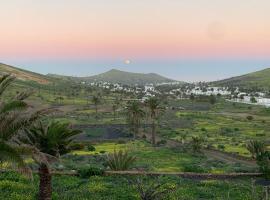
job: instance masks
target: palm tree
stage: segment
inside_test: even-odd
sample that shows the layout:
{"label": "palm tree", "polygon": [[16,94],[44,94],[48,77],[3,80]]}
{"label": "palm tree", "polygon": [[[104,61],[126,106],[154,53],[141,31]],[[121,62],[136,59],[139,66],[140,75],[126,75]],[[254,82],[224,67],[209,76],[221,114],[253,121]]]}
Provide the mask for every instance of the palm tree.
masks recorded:
{"label": "palm tree", "polygon": [[46,125],[41,122],[37,123],[33,126],[25,131],[25,134],[19,138],[22,144],[32,146],[35,150],[32,155],[33,160],[39,165],[39,175],[40,179],[39,190],[39,200],[51,200],[52,193],[52,189],[51,182],[52,175],[50,171],[50,163],[57,160],[60,156],[65,154],[70,151],[70,145],[73,140],[74,136],[82,132],[79,130],[72,130],[67,123],[62,123],[54,121]]}
{"label": "palm tree", "polygon": [[127,120],[131,128],[132,133],[133,131],[134,139],[136,138],[136,137],[139,133],[139,129],[141,122],[142,119],[145,115],[145,113],[141,107],[140,103],[137,101],[129,101],[126,108]]}
{"label": "palm tree", "polygon": [[95,107],[96,119],[98,118],[98,106],[101,102],[101,96],[99,95],[95,95],[92,97],[92,101]]}
{"label": "palm tree", "polygon": [[152,144],[155,145],[156,143],[156,127],[158,119],[161,113],[163,113],[164,109],[161,105],[161,103],[158,98],[153,97],[151,98],[149,98],[146,102],[146,106],[149,108],[151,121],[151,126],[152,132],[151,130],[152,138]]}
{"label": "palm tree", "polygon": [[27,146],[18,145],[17,138],[20,132],[24,129],[28,127],[35,121],[49,110],[41,110],[33,113],[28,111],[28,104],[24,100],[31,95],[32,92],[24,92],[18,93],[15,97],[8,101],[4,101],[2,96],[6,89],[11,85],[16,78],[10,75],[5,75],[0,78],[0,159],[2,162],[5,161],[9,163],[16,164],[18,168],[18,170],[26,173],[30,176],[30,170],[25,163],[23,155],[27,153],[31,153],[31,149],[26,147]]}

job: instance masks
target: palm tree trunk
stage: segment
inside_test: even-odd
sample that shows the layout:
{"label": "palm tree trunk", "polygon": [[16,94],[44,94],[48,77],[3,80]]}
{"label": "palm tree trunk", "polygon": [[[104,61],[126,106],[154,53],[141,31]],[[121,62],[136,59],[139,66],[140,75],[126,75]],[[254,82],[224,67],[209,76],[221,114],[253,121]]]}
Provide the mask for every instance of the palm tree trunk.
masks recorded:
{"label": "palm tree trunk", "polygon": [[95,107],[95,111],[96,117],[95,115],[97,121],[98,117],[98,108],[96,104]]}
{"label": "palm tree trunk", "polygon": [[152,124],[152,145],[154,146],[156,143],[156,132],[155,134],[156,130],[155,122],[153,119]]}
{"label": "palm tree trunk", "polygon": [[52,188],[51,183],[52,175],[50,173],[48,166],[44,164],[41,164],[40,168],[39,166],[39,175],[40,179],[39,190],[39,200],[51,200],[52,198]]}

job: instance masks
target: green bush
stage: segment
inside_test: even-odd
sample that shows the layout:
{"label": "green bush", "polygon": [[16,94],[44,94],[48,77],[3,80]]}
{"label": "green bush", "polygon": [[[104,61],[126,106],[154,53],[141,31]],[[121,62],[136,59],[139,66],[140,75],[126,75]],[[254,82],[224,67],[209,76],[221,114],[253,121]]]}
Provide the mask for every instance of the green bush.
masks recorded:
{"label": "green bush", "polygon": [[79,176],[82,178],[88,178],[92,176],[102,176],[104,174],[104,170],[100,168],[96,167],[90,167],[86,168],[82,168],[78,170]]}
{"label": "green bush", "polygon": [[95,150],[96,152],[96,148],[92,145],[88,145],[87,147],[88,151],[94,152]]}
{"label": "green bush", "polygon": [[246,116],[247,120],[251,121],[252,120],[255,118],[252,116],[247,116],[247,118]]}
{"label": "green bush", "polygon": [[269,180],[270,178],[270,152],[266,151],[262,153],[258,156],[257,157],[257,164],[259,167],[261,173],[263,173],[264,177]]}

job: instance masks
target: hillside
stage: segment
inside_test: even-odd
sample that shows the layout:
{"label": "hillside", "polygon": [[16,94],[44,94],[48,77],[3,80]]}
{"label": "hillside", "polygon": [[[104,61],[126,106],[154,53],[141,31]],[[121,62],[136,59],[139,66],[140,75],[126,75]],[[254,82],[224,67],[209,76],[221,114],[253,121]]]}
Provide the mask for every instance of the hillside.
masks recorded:
{"label": "hillside", "polygon": [[0,74],[11,74],[17,78],[18,80],[25,81],[33,81],[40,84],[46,84],[50,83],[50,78],[44,75],[43,75],[36,73],[21,69],[8,65],[1,63],[0,64]]}
{"label": "hillside", "polygon": [[[119,83],[129,85],[141,84],[143,85],[149,83],[158,84],[156,83],[170,82],[174,82],[174,80],[164,77],[154,73],[145,74],[141,73],[134,73],[122,71],[114,69],[113,69],[109,71],[98,75],[86,77],[74,77],[62,76],[62,78],[68,80],[66,79],[81,81],[93,82],[97,82],[102,81],[102,82]],[[60,78],[60,76],[58,75],[49,74],[50,77]]]}
{"label": "hillside", "polygon": [[255,72],[240,76],[230,78],[219,81],[213,82],[212,84],[217,86],[221,86],[238,87],[246,89],[258,89],[270,91],[270,68],[268,68],[263,70]]}

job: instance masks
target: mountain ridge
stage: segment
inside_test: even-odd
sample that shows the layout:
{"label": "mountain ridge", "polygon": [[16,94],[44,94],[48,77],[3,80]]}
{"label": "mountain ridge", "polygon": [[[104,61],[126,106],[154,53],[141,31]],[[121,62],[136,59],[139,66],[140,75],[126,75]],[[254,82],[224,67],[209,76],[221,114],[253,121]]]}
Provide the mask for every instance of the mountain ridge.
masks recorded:
{"label": "mountain ridge", "polygon": [[270,68],[265,68],[265,69],[257,71],[242,75],[229,78],[217,81],[211,82],[212,84],[217,86],[221,86],[238,87],[246,89],[256,89],[256,88],[264,90],[270,90]]}
{"label": "mountain ridge", "polygon": [[139,84],[137,85],[143,84],[141,85],[147,84],[151,84],[149,83],[155,84],[167,82],[175,82],[175,80],[168,78],[165,77],[155,73],[136,73],[123,71],[115,69],[111,69],[111,70],[105,72],[97,75],[92,76],[80,77],[64,76],[53,74],[48,74],[48,76],[55,77],[61,77],[65,79],[69,79],[77,81],[98,82],[103,82],[118,83],[128,85],[134,85]]}

